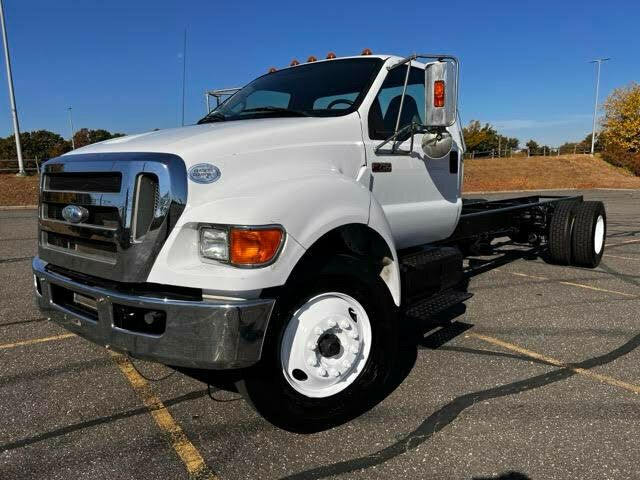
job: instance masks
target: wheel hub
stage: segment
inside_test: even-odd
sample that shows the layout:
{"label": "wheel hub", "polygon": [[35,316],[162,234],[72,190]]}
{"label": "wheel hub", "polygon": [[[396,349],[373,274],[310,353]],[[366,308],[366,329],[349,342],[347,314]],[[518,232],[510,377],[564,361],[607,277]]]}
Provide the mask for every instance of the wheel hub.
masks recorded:
{"label": "wheel hub", "polygon": [[336,357],[341,351],[341,344],[339,338],[335,334],[331,333],[325,333],[319,338],[318,343],[318,348],[320,355],[326,358]]}
{"label": "wheel hub", "polygon": [[332,292],[319,295],[310,299],[295,312],[287,325],[282,339],[280,355],[284,377],[294,389],[308,397],[321,398],[333,395],[345,389],[359,377],[368,359],[372,335],[370,322],[367,313],[359,302],[350,296],[336,292]]}

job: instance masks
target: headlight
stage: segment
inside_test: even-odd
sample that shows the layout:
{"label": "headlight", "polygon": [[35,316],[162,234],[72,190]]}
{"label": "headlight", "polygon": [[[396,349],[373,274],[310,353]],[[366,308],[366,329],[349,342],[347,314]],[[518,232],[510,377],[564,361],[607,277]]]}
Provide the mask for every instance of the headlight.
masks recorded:
{"label": "headlight", "polygon": [[244,227],[228,226],[201,226],[200,231],[200,252],[203,257],[227,263],[239,267],[257,267],[269,265],[277,258],[284,242],[284,229],[278,225],[270,225],[268,226]]}
{"label": "headlight", "polygon": [[200,230],[200,251],[202,256],[211,259],[225,262],[229,259],[228,236],[228,230],[224,229],[209,227],[202,227]]}

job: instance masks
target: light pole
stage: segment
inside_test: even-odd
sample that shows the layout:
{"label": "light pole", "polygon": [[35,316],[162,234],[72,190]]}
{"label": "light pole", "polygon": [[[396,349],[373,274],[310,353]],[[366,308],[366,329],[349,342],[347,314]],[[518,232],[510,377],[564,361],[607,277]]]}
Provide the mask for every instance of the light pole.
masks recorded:
{"label": "light pole", "polygon": [[601,58],[590,61],[591,64],[595,63],[597,66],[596,85],[595,100],[593,120],[592,133],[591,152],[591,156],[594,156],[595,146],[596,127],[597,117],[598,100],[599,92],[599,86],[600,76],[601,64],[611,59],[609,58]]}
{"label": "light pole", "polygon": [[72,107],[68,107],[69,121],[70,127],[71,139],[72,149],[75,150],[74,133],[73,123],[72,118]]}
{"label": "light pole", "polygon": [[4,10],[2,0],[0,0],[0,21],[2,29],[7,77],[12,115],[18,164],[19,169],[18,176],[27,176],[24,166],[22,155],[22,151],[20,139],[20,134],[18,118],[14,92],[11,66],[8,43],[6,28],[5,23]]}

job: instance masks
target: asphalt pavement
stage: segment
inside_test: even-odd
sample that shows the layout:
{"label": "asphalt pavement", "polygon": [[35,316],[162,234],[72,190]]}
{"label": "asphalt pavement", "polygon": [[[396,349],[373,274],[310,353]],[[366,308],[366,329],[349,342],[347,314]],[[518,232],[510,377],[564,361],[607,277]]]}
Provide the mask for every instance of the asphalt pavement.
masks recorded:
{"label": "asphalt pavement", "polygon": [[315,435],[296,435],[276,429],[256,414],[235,392],[208,389],[200,380],[155,364],[135,361],[139,374],[125,357],[116,356],[44,320],[34,305],[30,261],[36,250],[36,214],[34,210],[0,210],[0,479],[176,479],[197,478],[244,479],[316,478],[393,479],[640,479],[640,221],[640,191],[591,190],[577,193],[606,202],[608,217],[607,247],[601,266],[594,270],[548,265],[533,252],[499,245],[494,256],[469,260],[472,298],[441,322],[421,325],[417,334],[405,341],[396,388],[382,403],[350,423]]}

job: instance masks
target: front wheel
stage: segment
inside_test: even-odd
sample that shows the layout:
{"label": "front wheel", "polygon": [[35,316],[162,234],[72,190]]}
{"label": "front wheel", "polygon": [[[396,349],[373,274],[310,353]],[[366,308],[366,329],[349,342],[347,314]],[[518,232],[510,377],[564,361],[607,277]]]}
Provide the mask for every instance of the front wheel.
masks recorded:
{"label": "front wheel", "polygon": [[348,256],[349,263],[330,273],[323,273],[295,288],[285,288],[285,294],[279,299],[268,329],[261,363],[239,383],[239,389],[258,412],[274,425],[289,431],[310,433],[324,430],[345,422],[366,411],[383,398],[385,386],[389,379],[397,346],[397,312],[387,288],[373,269]]}

